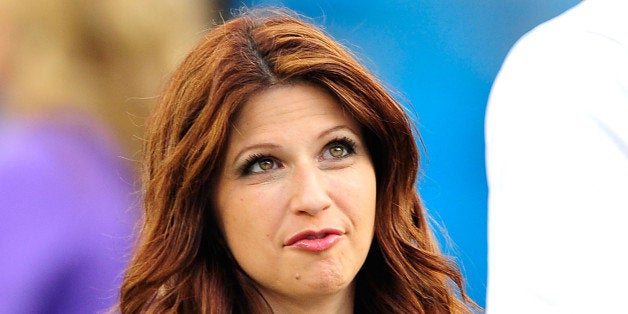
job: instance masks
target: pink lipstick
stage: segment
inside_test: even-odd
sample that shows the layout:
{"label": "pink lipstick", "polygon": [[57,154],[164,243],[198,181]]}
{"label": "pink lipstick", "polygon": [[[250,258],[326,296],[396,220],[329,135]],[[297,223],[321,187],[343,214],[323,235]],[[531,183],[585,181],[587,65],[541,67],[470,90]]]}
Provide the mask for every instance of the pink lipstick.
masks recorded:
{"label": "pink lipstick", "polygon": [[341,231],[333,229],[325,229],[317,232],[313,231],[305,231],[297,234],[289,239],[284,245],[296,248],[301,250],[313,252],[320,252],[329,249],[338,242],[343,234]]}

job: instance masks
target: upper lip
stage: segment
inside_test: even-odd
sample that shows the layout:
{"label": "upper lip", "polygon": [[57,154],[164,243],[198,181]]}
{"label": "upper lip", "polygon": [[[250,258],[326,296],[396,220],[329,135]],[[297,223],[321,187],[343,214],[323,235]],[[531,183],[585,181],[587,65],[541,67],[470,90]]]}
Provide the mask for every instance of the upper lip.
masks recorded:
{"label": "upper lip", "polygon": [[284,244],[284,246],[289,246],[294,244],[299,241],[311,236],[317,237],[323,235],[331,234],[340,235],[344,234],[344,232],[340,230],[331,228],[325,228],[327,229],[322,229],[318,231],[311,230],[307,230],[302,232],[300,232],[289,238]]}

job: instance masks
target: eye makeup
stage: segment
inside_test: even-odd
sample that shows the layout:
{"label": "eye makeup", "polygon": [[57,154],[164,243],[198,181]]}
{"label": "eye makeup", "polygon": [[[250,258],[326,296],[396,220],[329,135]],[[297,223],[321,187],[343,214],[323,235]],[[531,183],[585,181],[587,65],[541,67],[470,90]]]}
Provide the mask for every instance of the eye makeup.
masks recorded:
{"label": "eye makeup", "polygon": [[355,141],[345,136],[336,138],[331,141],[326,145],[321,154],[321,159],[325,160],[329,159],[331,160],[336,159],[340,159],[345,158],[351,155],[355,154],[356,145]]}
{"label": "eye makeup", "polygon": [[[246,176],[265,173],[277,169],[283,168],[284,165],[282,161],[273,155],[268,153],[253,153],[246,158],[238,169],[238,173],[242,176]],[[319,162],[333,161],[338,161],[356,154],[357,141],[348,136],[339,136],[334,138],[324,145],[318,157],[317,158]]]}
{"label": "eye makeup", "polygon": [[239,168],[239,173],[243,176],[260,173],[274,169],[276,167],[280,167],[280,163],[277,159],[272,156],[268,154],[252,154],[244,160],[243,166]]}

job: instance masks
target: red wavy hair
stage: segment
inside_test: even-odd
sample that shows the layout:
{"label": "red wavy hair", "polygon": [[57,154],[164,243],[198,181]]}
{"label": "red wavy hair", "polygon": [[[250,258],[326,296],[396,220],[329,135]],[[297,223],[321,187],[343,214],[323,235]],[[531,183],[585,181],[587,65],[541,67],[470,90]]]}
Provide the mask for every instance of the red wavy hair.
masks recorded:
{"label": "red wavy hair", "polygon": [[227,147],[231,126],[239,109],[252,95],[273,85],[305,82],[327,89],[362,127],[376,169],[377,185],[377,204],[375,238],[366,261],[356,278],[355,304],[356,312],[373,313],[467,313],[475,306],[465,293],[462,275],[455,263],[441,254],[428,225],[425,211],[415,187],[419,161],[419,154],[411,122],[402,107],[368,71],[345,49],[317,28],[290,13],[265,10],[249,12],[229,21],[209,32],[191,52],[175,72],[147,129],[144,169],[144,219],[136,253],[129,266],[121,290],[120,310],[124,313],[149,312],[222,313],[271,312],[260,294],[255,291],[249,277],[237,266],[218,227],[213,206],[214,183]]}

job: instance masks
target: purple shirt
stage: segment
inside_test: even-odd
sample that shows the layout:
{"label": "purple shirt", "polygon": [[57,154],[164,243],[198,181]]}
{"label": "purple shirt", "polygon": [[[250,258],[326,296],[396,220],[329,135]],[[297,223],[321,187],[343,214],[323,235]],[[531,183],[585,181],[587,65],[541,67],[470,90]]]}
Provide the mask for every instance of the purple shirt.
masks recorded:
{"label": "purple shirt", "polygon": [[128,167],[111,138],[96,122],[80,115],[53,117],[43,121],[28,121],[0,122],[0,313],[96,313],[105,311],[117,302],[118,289],[132,244],[131,234],[134,226],[138,202],[134,189],[135,182]]}

